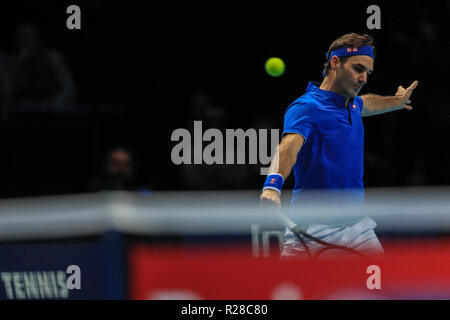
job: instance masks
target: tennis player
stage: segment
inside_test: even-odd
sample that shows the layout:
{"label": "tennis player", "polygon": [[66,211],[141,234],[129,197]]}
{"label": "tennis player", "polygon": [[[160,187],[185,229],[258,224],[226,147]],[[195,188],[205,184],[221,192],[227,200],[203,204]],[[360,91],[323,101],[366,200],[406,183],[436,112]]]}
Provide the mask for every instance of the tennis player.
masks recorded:
{"label": "tennis player", "polygon": [[[341,195],[330,201],[338,199],[361,205],[364,200],[363,171],[364,135],[362,117],[403,109],[411,110],[410,96],[419,83],[415,80],[407,89],[399,86],[395,96],[381,96],[373,94],[358,95],[374,68],[375,48],[373,39],[367,34],[348,33],[335,40],[328,48],[322,83],[309,82],[306,93],[293,102],[287,109],[284,118],[283,137],[278,149],[278,153],[272,161],[271,169],[263,188],[260,198],[262,202],[271,201],[281,206],[280,196],[284,181],[293,169],[295,180],[292,203],[301,205],[306,200],[309,191],[326,189],[332,193]],[[311,225],[307,226],[306,232],[314,237],[330,243],[351,248],[363,252],[383,252],[382,247],[374,231],[376,224],[371,218],[365,217],[361,220],[353,223],[340,225]],[[304,254],[304,247],[291,231],[286,229],[283,256]],[[305,241],[312,251],[324,248],[319,244],[305,237]]]}

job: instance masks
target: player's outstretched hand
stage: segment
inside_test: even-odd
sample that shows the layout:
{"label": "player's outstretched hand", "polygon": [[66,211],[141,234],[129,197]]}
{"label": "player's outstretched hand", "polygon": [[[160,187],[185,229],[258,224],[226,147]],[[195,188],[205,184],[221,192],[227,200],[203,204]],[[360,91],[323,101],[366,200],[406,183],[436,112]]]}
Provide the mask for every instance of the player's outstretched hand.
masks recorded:
{"label": "player's outstretched hand", "polygon": [[418,86],[418,82],[416,79],[409,87],[405,89],[404,87],[400,86],[399,85],[398,89],[396,93],[396,96],[400,97],[400,106],[408,110],[412,110],[412,106],[408,104],[412,103],[411,102],[410,98],[414,89]]}
{"label": "player's outstretched hand", "polygon": [[265,189],[262,193],[260,197],[260,202],[261,206],[266,207],[271,207],[280,208],[281,206],[281,202],[279,194],[276,190],[269,189]]}

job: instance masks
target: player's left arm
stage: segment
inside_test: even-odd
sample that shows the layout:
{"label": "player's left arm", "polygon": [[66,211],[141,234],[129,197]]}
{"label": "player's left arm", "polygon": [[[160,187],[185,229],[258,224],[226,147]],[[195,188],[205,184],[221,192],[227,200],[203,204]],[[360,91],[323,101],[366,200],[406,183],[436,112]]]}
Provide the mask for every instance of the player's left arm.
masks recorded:
{"label": "player's left arm", "polygon": [[401,86],[398,87],[397,93],[393,96],[382,96],[374,94],[366,94],[361,96],[363,103],[363,109],[361,114],[363,117],[375,115],[379,114],[403,109],[412,110],[411,101],[410,99],[413,91],[418,85],[418,81],[416,80],[406,89]]}

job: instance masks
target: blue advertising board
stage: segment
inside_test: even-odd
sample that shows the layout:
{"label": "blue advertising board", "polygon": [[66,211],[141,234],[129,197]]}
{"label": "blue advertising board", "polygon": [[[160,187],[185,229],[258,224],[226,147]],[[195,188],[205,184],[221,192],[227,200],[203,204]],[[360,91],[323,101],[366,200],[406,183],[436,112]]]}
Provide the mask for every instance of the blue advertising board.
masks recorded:
{"label": "blue advertising board", "polygon": [[81,242],[42,243],[8,244],[0,244],[0,299],[122,299],[126,298],[124,273],[123,268],[124,259],[120,237],[108,235],[103,237],[99,241]]}

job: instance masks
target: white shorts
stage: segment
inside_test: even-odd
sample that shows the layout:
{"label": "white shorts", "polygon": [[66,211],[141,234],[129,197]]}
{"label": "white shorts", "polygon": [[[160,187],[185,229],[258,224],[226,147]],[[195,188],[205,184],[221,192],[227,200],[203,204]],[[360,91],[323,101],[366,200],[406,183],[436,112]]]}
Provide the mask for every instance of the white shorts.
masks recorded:
{"label": "white shorts", "polygon": [[[365,217],[357,222],[349,224],[333,225],[325,225],[313,224],[309,226],[306,231],[309,235],[329,243],[347,247],[358,251],[366,255],[383,254],[384,251],[374,231],[377,223],[369,217]],[[281,257],[303,256],[307,255],[304,247],[296,235],[287,229],[284,236],[284,245]],[[313,255],[319,252],[324,246],[306,237],[302,236],[302,238]],[[323,252],[319,256],[334,256],[345,253],[345,251],[336,249],[331,249]]]}

